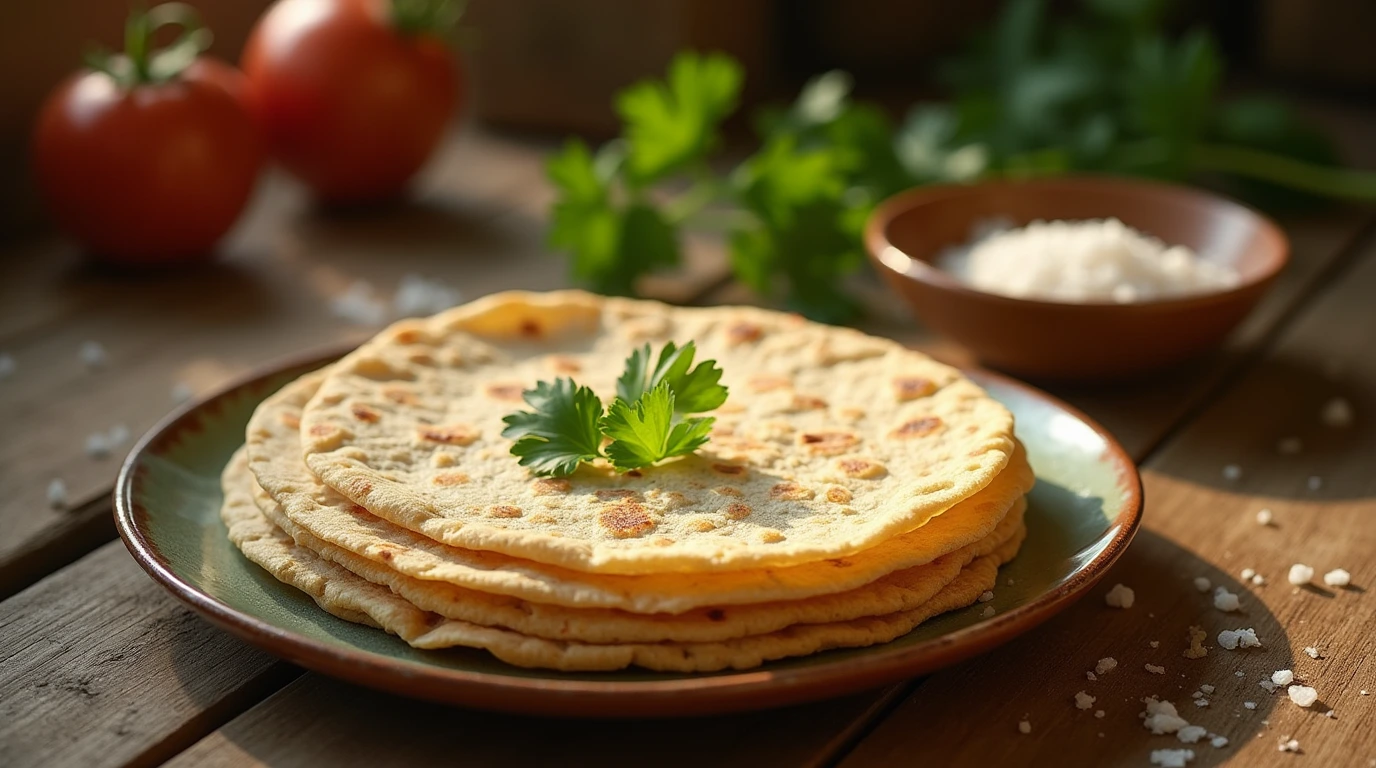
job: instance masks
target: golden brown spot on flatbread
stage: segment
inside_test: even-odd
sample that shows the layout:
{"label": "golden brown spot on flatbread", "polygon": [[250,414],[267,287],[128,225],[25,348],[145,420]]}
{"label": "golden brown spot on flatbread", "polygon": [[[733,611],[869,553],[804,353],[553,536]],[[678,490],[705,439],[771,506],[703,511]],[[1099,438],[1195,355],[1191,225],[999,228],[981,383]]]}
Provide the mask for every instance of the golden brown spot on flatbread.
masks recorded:
{"label": "golden brown spot on flatbread", "polygon": [[383,397],[392,402],[405,405],[416,405],[419,401],[415,392],[405,387],[391,386],[385,387],[381,390]]}
{"label": "golden brown spot on flatbread", "polygon": [[346,495],[351,498],[366,497],[371,491],[373,487],[370,482],[361,478],[355,477],[343,483],[343,489]]}
{"label": "golden brown spot on flatbread", "polygon": [[405,329],[396,333],[394,338],[397,343],[404,345],[410,345],[422,341],[423,335],[419,330],[413,329]]}
{"label": "golden brown spot on flatbread", "polygon": [[603,508],[599,513],[598,522],[615,538],[628,538],[638,536],[654,528],[654,523],[641,504],[633,501],[625,500]]}
{"label": "golden brown spot on flatbread", "polygon": [[758,341],[763,335],[763,329],[759,324],[743,321],[738,321],[729,326],[726,331],[728,345],[735,346],[746,343]]}
{"label": "golden brown spot on flatbread", "polygon": [[634,499],[639,497],[639,492],[629,489],[599,489],[594,494],[599,500],[606,501],[617,499]]}
{"label": "golden brown spot on flatbread", "polygon": [[725,610],[718,608],[707,610],[706,615],[709,620],[715,622],[719,622],[725,620],[726,617]]}
{"label": "golden brown spot on flatbread", "polygon": [[662,547],[671,546],[674,542],[673,538],[660,536],[651,539],[651,544],[655,546]]}
{"label": "golden brown spot on flatbread", "polygon": [[829,559],[827,562],[831,565],[838,568],[848,568],[854,564],[850,561],[843,558]]}
{"label": "golden brown spot on flatbread", "polygon": [[454,454],[442,451],[438,451],[432,455],[431,460],[432,467],[437,468],[446,468],[454,465],[457,460]]}
{"label": "golden brown spot on flatbread", "polygon": [[779,531],[775,529],[765,529],[760,534],[760,540],[764,543],[776,543],[785,540],[786,537]]}
{"label": "golden brown spot on flatbread", "polygon": [[407,360],[413,364],[425,366],[433,366],[437,364],[436,360],[431,354],[423,352],[418,352],[407,355]]}
{"label": "golden brown spot on flatbread", "polygon": [[548,358],[548,365],[554,372],[572,374],[581,372],[582,366],[577,360],[568,357],[555,355]]}
{"label": "golden brown spot on flatbread", "polygon": [[853,497],[851,492],[846,488],[838,486],[830,486],[826,492],[826,498],[829,502],[836,503],[847,503],[851,501]]}
{"label": "golden brown spot on flatbread", "polygon": [[447,487],[464,484],[470,482],[470,478],[466,473],[460,472],[446,472],[435,475],[431,481],[438,486]]}
{"label": "golden brown spot on flatbread", "polygon": [[541,478],[536,480],[532,484],[532,490],[537,495],[565,494],[569,492],[572,486],[569,480],[561,478]]}
{"label": "golden brown spot on flatbread", "polygon": [[844,420],[851,423],[857,422],[864,418],[866,414],[866,410],[856,407],[840,408],[837,414]]}
{"label": "golden brown spot on flatbread", "polygon": [[757,375],[748,379],[746,383],[746,390],[753,392],[765,392],[791,387],[791,381],[785,377],[774,375]]}
{"label": "golden brown spot on flatbread", "polygon": [[356,516],[369,516],[372,514],[364,507],[357,504],[351,504],[348,510]]}
{"label": "golden brown spot on flatbread", "polygon": [[718,527],[714,521],[706,518],[697,518],[687,524],[688,529],[695,532],[710,532]]}
{"label": "golden brown spot on flatbread", "polygon": [[498,518],[517,518],[522,516],[522,510],[518,507],[507,505],[495,505],[489,508],[488,513],[491,517]]}
{"label": "golden brown spot on flatbread", "polygon": [[730,476],[741,476],[745,474],[746,470],[744,466],[736,464],[715,463],[711,465],[711,469],[719,474]]}
{"label": "golden brown spot on flatbread", "polygon": [[522,394],[525,388],[522,384],[515,383],[488,384],[485,388],[485,395],[492,399],[509,402],[523,402]]}
{"label": "golden brown spot on flatbread", "polygon": [[814,491],[798,483],[786,480],[775,485],[769,491],[770,496],[775,499],[793,501],[808,500],[814,497]]}
{"label": "golden brown spot on flatbread", "polygon": [[278,414],[279,421],[285,426],[291,429],[299,429],[300,425],[300,420],[298,414],[287,412],[282,412]]}
{"label": "golden brown spot on flatbread", "polygon": [[394,556],[393,552],[388,549],[383,549],[379,551],[379,557],[383,560],[387,562],[391,562],[393,560]]}
{"label": "golden brown spot on flatbread", "polygon": [[543,513],[537,513],[529,517],[529,521],[539,524],[547,524],[556,522],[556,518],[551,515],[541,512]]}
{"label": "golden brown spot on flatbread", "polygon": [[917,419],[909,420],[890,433],[889,437],[896,439],[912,439],[929,435],[942,427],[942,421],[939,417],[930,416]]}
{"label": "golden brown spot on flatbread", "polygon": [[828,405],[827,401],[821,398],[813,396],[794,394],[788,410],[794,412],[798,412],[812,410],[821,410],[826,409]]}
{"label": "golden brown spot on flatbread", "polygon": [[752,511],[751,507],[743,503],[732,503],[726,507],[725,514],[733,520],[740,520],[744,519],[750,515]]}
{"label": "golden brown spot on flatbread", "polygon": [[519,335],[529,338],[537,338],[543,335],[543,330],[539,323],[533,319],[528,318],[521,321],[518,329]]}
{"label": "golden brown spot on flatbread", "polygon": [[837,465],[842,472],[850,477],[864,479],[872,479],[884,476],[888,472],[882,464],[864,459],[844,459],[839,461]]}
{"label": "golden brown spot on flatbread", "polygon": [[743,492],[736,488],[728,486],[720,486],[712,489],[712,492],[720,496],[734,497],[737,498],[743,497]]}
{"label": "golden brown spot on flatbread", "polygon": [[937,388],[936,384],[929,379],[915,376],[901,376],[893,379],[892,384],[895,397],[899,402],[904,402],[927,396],[935,392]]}
{"label": "golden brown spot on flatbread", "polygon": [[351,404],[351,412],[355,419],[369,423],[375,423],[380,420],[380,416],[379,412],[363,404]]}
{"label": "golden brown spot on flatbread", "polygon": [[421,425],[417,431],[420,439],[427,441],[450,445],[468,446],[477,440],[479,436],[479,432],[471,426],[465,425],[449,425],[445,426],[429,425]]}
{"label": "golden brown spot on flatbread", "polygon": [[309,434],[314,437],[324,437],[336,434],[340,431],[337,427],[325,424],[318,424],[312,426],[309,430]]}
{"label": "golden brown spot on flatbread", "polygon": [[859,436],[851,432],[835,431],[802,433],[798,439],[798,444],[814,455],[834,455],[846,452],[860,442]]}

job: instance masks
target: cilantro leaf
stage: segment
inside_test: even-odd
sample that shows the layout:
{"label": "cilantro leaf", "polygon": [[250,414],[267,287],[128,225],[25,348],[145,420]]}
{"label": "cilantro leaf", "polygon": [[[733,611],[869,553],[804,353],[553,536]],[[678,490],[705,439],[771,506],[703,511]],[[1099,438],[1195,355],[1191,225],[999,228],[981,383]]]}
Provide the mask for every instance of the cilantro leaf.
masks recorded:
{"label": "cilantro leaf", "polygon": [[601,422],[602,430],[613,440],[606,448],[607,457],[617,469],[623,471],[648,466],[669,457],[689,454],[707,441],[714,419],[710,417],[688,419],[674,425],[675,397],[668,381],[656,385],[632,404],[621,398],[617,398]]}
{"label": "cilantro leaf", "polygon": [[599,457],[601,444],[600,421],[603,415],[603,405],[595,393],[587,386],[577,386],[570,378],[561,378],[552,383],[542,381],[523,393],[524,400],[534,410],[513,413],[502,419],[507,426],[501,436],[515,440],[510,452],[520,458],[520,465],[529,467],[536,475],[570,475],[579,464]]}
{"label": "cilantro leaf", "polygon": [[721,121],[735,109],[744,75],[739,64],[723,54],[698,55],[693,53],[680,53],[671,62],[666,81],[643,81],[622,92],[616,102],[617,111],[626,124],[626,138],[629,144],[627,168],[632,180],[643,183],[653,181],[703,159],[717,142],[717,129]]}
{"label": "cilantro leaf", "polygon": [[625,370],[617,383],[618,398],[632,404],[662,383],[667,384],[674,398],[675,412],[681,414],[710,411],[725,403],[729,390],[719,384],[722,373],[713,360],[702,361],[695,369],[692,365],[696,350],[694,342],[690,341],[680,348],[673,342],[667,342],[654,365],[650,367],[652,352],[649,344],[635,350],[627,360]]}
{"label": "cilantro leaf", "polygon": [[680,259],[677,232],[657,209],[643,203],[634,203],[618,208],[612,201],[609,185],[618,163],[619,145],[610,145],[614,151],[603,151],[595,158],[581,141],[573,140],[549,161],[546,173],[560,193],[552,209],[552,223],[548,238],[551,245],[571,252],[570,270],[576,279],[603,293],[631,296],[637,277],[655,270],[676,265]]}

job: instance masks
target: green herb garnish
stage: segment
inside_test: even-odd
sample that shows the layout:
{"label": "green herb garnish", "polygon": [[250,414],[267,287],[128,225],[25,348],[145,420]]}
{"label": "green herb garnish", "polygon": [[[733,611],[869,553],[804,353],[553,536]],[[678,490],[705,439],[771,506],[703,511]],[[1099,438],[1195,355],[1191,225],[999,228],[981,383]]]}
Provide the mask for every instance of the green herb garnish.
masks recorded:
{"label": "green herb garnish", "polygon": [[[690,454],[707,441],[714,417],[684,417],[717,408],[727,399],[728,389],[719,383],[722,372],[711,359],[692,367],[696,346],[691,342],[679,347],[670,341],[655,359],[648,344],[632,353],[617,384],[618,394],[605,414],[602,401],[589,387],[577,385],[570,377],[540,383],[523,392],[523,399],[533,409],[506,415],[503,436],[515,440],[510,452],[537,475],[563,476],[573,473],[581,463],[605,457],[620,472],[645,467],[671,457]],[[610,440],[603,454],[603,439]]]}

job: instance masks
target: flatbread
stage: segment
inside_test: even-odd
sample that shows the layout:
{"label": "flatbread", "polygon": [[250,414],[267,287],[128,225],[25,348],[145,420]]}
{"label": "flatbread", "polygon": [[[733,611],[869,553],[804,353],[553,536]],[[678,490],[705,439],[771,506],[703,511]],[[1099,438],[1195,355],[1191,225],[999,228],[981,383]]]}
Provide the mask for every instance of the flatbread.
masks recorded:
{"label": "flatbread", "polygon": [[832,648],[865,646],[889,641],[906,633],[930,616],[969,605],[995,584],[998,566],[1015,556],[1025,532],[1020,526],[1017,534],[992,553],[973,560],[927,602],[907,611],[850,621],[796,625],[780,631],[718,642],[686,643],[631,643],[597,644],[551,640],[443,617],[422,610],[403,598],[296,544],[291,537],[270,523],[255,504],[247,486],[246,464],[242,450],[229,464],[223,478],[224,502],[221,513],[231,540],[250,559],[282,581],[307,593],[326,611],[347,620],[379,627],[422,649],[462,647],[484,649],[505,662],[519,666],[574,671],[603,671],[635,666],[658,671],[695,672],[750,668],[774,659],[811,654]]}
{"label": "flatbread", "polygon": [[[499,294],[431,318],[398,322],[334,366],[300,418],[306,465],[328,485],[379,517],[452,546],[497,552],[579,571],[624,574],[742,570],[847,557],[921,525],[985,487],[1005,468],[1014,450],[1012,414],[959,372],[888,340],[756,308],[677,309],[655,302],[602,298],[580,292]],[[566,480],[535,479],[509,452],[511,441],[501,437],[503,415],[523,409],[519,392],[539,380],[571,375],[610,401],[626,357],[634,348],[669,341],[698,343],[698,360],[717,359],[731,392],[709,441],[697,454],[624,475],[600,465],[586,465]]]}
{"label": "flatbread", "polygon": [[324,374],[317,372],[292,383],[262,402],[249,423],[247,450],[253,475],[262,487],[261,506],[280,505],[284,516],[301,532],[342,551],[370,560],[404,576],[542,604],[581,608],[613,608],[636,613],[676,613],[735,605],[797,599],[854,590],[897,570],[915,567],[989,537],[1036,481],[1020,447],[1007,469],[986,487],[916,531],[903,534],[849,557],[785,567],[725,572],[649,574],[643,575],[590,574],[531,562],[504,555],[447,546],[383,520],[320,483],[301,460],[298,424],[302,406],[311,398]]}

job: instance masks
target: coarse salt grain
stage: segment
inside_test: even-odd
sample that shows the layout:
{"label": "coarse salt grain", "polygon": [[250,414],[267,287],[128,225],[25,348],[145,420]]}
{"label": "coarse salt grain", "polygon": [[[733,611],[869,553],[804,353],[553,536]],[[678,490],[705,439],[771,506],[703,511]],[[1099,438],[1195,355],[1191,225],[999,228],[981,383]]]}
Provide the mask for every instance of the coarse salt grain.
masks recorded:
{"label": "coarse salt grain", "polygon": [[1097,699],[1084,691],[1079,691],[1074,696],[1074,700],[1076,708],[1082,710],[1089,710]]}
{"label": "coarse salt grain", "polygon": [[986,591],[981,593],[977,599],[981,603],[985,603],[991,601],[994,597],[994,593],[991,591]]}
{"label": "coarse salt grain", "polygon": [[1264,679],[1258,682],[1260,687],[1261,687],[1269,693],[1273,693],[1279,686],[1270,679]]}
{"label": "coarse salt grain", "polygon": [[170,392],[172,401],[176,404],[182,404],[192,399],[195,394],[194,389],[188,384],[184,382],[176,382],[173,386]]}
{"label": "coarse salt grain", "polygon": [[1225,748],[1229,743],[1229,739],[1224,736],[1211,734],[1210,739],[1210,744],[1215,748]]}
{"label": "coarse salt grain", "polygon": [[1312,706],[1317,700],[1318,696],[1316,690],[1312,687],[1300,685],[1290,685],[1287,689],[1287,693],[1292,702],[1301,707],[1307,708]]}
{"label": "coarse salt grain", "polygon": [[1188,725],[1179,729],[1176,733],[1177,738],[1183,743],[1196,743],[1207,735],[1207,729],[1201,726],[1193,725]]}
{"label": "coarse salt grain", "polygon": [[1155,665],[1148,663],[1144,666],[1146,671],[1153,674],[1162,675],[1166,674],[1164,666]]}
{"label": "coarse salt grain", "polygon": [[1201,708],[1210,706],[1209,700],[1205,698],[1195,699],[1195,705]]}
{"label": "coarse salt grain", "polygon": [[1298,586],[1307,584],[1312,580],[1314,573],[1314,569],[1307,565],[1296,563],[1291,566],[1287,574],[1287,579],[1290,584]]}
{"label": "coarse salt grain", "polygon": [[1320,659],[1321,655],[1317,647],[1310,646],[1305,648],[1304,650],[1307,655],[1314,659]]}
{"label": "coarse salt grain", "polygon": [[1208,592],[1212,585],[1209,579],[1201,576],[1194,579],[1193,583],[1196,590],[1202,593],[1204,592]]}
{"label": "coarse salt grain", "polygon": [[65,482],[59,478],[55,478],[50,481],[47,490],[46,495],[49,506],[56,509],[61,509],[66,507],[68,502],[68,492]]}
{"label": "coarse salt grain", "polygon": [[1285,752],[1296,753],[1300,752],[1300,746],[1298,740],[1284,736],[1280,739],[1279,748],[1278,748],[1280,752]]}
{"label": "coarse salt grain", "polygon": [[1264,585],[1266,582],[1265,578],[1260,574],[1255,574],[1251,577],[1250,581],[1252,584],[1257,586]]}
{"label": "coarse salt grain", "polygon": [[1241,670],[1239,670],[1234,673],[1236,677],[1240,678],[1245,677],[1245,673]]}
{"label": "coarse salt grain", "polygon": [[1303,445],[1301,440],[1296,437],[1288,437],[1277,442],[1277,451],[1282,455],[1295,455],[1301,452]]}
{"label": "coarse salt grain", "polygon": [[1100,659],[1096,664],[1095,669],[1095,673],[1102,675],[1114,669],[1118,666],[1118,662],[1113,657],[1106,657]]}
{"label": "coarse salt grain", "polygon": [[1094,712],[1094,717],[1100,719],[1104,718],[1106,714],[1105,710],[1099,709]]}
{"label": "coarse salt grain", "polygon": [[1023,734],[1029,734],[1031,731],[1031,723],[1027,720],[1023,720],[1018,723],[1018,730]]}
{"label": "coarse salt grain", "polygon": [[1271,677],[1271,681],[1278,686],[1285,686],[1291,684],[1295,678],[1292,670],[1286,669],[1274,671]]}
{"label": "coarse salt grain", "polygon": [[1253,647],[1261,647],[1262,643],[1252,628],[1240,628],[1236,630],[1222,630],[1218,636],[1218,642],[1220,646],[1228,650],[1243,649]]}
{"label": "coarse salt grain", "polygon": [[1093,671],[1087,671],[1086,676],[1087,680],[1092,681],[1096,681],[1099,679]]}
{"label": "coarse salt grain", "polygon": [[1325,717],[1331,719],[1335,718],[1335,710],[1330,709],[1323,713]]}
{"label": "coarse salt grain", "polygon": [[1212,685],[1208,684],[1203,684],[1199,687],[1201,691],[1206,694],[1212,694],[1216,691],[1216,687]]}
{"label": "coarse salt grain", "polygon": [[1237,594],[1227,591],[1225,587],[1220,586],[1215,591],[1213,599],[1213,603],[1216,609],[1225,612],[1233,612],[1240,609],[1240,601]]}
{"label": "coarse salt grain", "polygon": [[1244,580],[1249,580],[1253,578],[1256,574],[1255,570],[1251,568],[1244,568],[1240,573],[1240,577]]}
{"label": "coarse salt grain", "polygon": [[1351,580],[1350,573],[1343,569],[1335,569],[1324,574],[1323,581],[1325,585],[1335,587],[1344,587],[1349,585]]}
{"label": "coarse salt grain", "polygon": [[1160,749],[1151,751],[1149,758],[1150,764],[1166,768],[1186,768],[1187,764],[1194,759],[1195,755],[1194,751],[1189,749]]}
{"label": "coarse salt grain", "polygon": [[1256,513],[1256,521],[1259,525],[1266,526],[1270,525],[1273,521],[1273,512],[1268,508],[1263,508]]}
{"label": "coarse salt grain", "polygon": [[1148,643],[1150,647],[1154,649],[1159,647],[1161,641],[1153,640]]}
{"label": "coarse salt grain", "polygon": [[1253,701],[1246,701],[1242,703],[1245,709],[1251,710],[1255,710],[1257,707],[1257,703]]}
{"label": "coarse salt grain", "polygon": [[1105,602],[1109,607],[1113,607],[1125,609],[1131,608],[1135,600],[1135,594],[1132,589],[1120,584],[1115,584],[1105,595]]}
{"label": "coarse salt grain", "polygon": [[1223,466],[1222,475],[1225,480],[1230,481],[1236,481],[1240,479],[1242,475],[1242,470],[1240,466],[1233,464]]}
{"label": "coarse salt grain", "polygon": [[6,353],[0,353],[0,381],[10,377],[16,372],[17,366],[13,357]]}
{"label": "coarse salt grain", "polygon": [[1370,693],[1366,690],[1364,689],[1360,691],[1360,695],[1364,696],[1368,696],[1369,694]]}
{"label": "coarse salt grain", "polygon": [[1354,417],[1353,409],[1350,403],[1344,398],[1338,397],[1329,400],[1323,407],[1320,414],[1320,419],[1324,425],[1335,428],[1344,428],[1350,426]]}
{"label": "coarse salt grain", "polygon": [[1180,716],[1173,703],[1166,701],[1159,701],[1153,697],[1143,700],[1146,708],[1143,714],[1143,725],[1155,735],[1174,733],[1190,724]]}
{"label": "coarse salt grain", "polygon": [[89,369],[98,369],[104,367],[108,361],[108,356],[104,347],[97,341],[89,340],[82,343],[79,348],[79,358],[84,365]]}
{"label": "coarse salt grain", "polygon": [[981,618],[989,618],[995,616],[995,610],[993,606],[986,606],[981,613]]}
{"label": "coarse salt grain", "polygon": [[96,432],[87,436],[85,443],[85,452],[88,457],[94,459],[101,459],[106,458],[110,455],[111,451],[107,436],[103,433]]}

